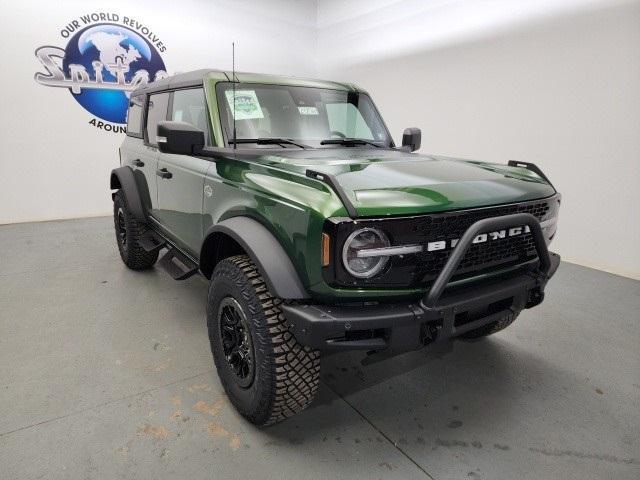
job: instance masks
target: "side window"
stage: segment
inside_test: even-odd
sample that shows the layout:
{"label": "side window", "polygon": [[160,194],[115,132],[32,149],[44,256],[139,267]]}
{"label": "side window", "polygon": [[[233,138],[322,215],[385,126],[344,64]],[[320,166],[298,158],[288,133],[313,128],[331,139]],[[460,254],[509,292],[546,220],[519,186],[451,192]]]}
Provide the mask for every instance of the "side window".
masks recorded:
{"label": "side window", "polygon": [[199,88],[191,88],[193,89],[178,90],[174,92],[173,96],[171,116],[171,120],[184,122],[188,123],[205,132],[205,139],[206,145],[211,145],[206,104],[203,89]]}
{"label": "side window", "polygon": [[150,95],[148,100],[146,121],[146,135],[147,141],[150,145],[157,146],[157,125],[159,122],[167,119],[167,112],[169,93],[165,92],[164,93],[154,94]]}
{"label": "side window", "polygon": [[127,117],[127,134],[131,136],[140,137],[142,134],[142,111],[144,100],[144,95],[138,95],[130,99]]}

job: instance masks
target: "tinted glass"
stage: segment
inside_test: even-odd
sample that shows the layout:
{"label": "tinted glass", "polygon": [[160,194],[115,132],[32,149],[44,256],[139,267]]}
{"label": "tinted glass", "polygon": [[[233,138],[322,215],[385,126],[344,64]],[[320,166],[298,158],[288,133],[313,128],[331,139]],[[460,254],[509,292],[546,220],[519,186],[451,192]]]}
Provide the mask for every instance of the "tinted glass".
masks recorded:
{"label": "tinted glass", "polygon": [[143,96],[140,95],[135,97],[131,97],[127,117],[127,133],[131,135],[141,135],[142,131],[142,109],[144,100]]}
{"label": "tinted glass", "polygon": [[374,140],[374,136],[357,106],[350,103],[327,103],[326,108],[329,127],[331,132],[339,132],[343,136],[350,138],[361,138],[370,140]]}
{"label": "tinted glass", "polygon": [[174,92],[171,116],[171,120],[186,122],[205,132],[206,145],[210,145],[209,136],[209,128],[208,124],[206,104],[203,89],[193,89],[179,90]]}
{"label": "tinted glass", "polygon": [[147,140],[150,145],[157,146],[157,125],[159,121],[166,120],[169,94],[165,92],[165,93],[154,94],[150,95],[147,108],[147,121],[146,130]]}
{"label": "tinted glass", "polygon": [[[337,148],[335,144],[320,144],[324,140],[351,138],[367,140],[386,146],[391,145],[391,139],[385,126],[368,95],[363,93],[308,87],[254,84],[237,84],[235,92],[236,139],[279,138],[294,140],[306,145],[317,147]],[[233,138],[233,113],[234,100],[233,84],[223,83],[217,86],[218,103],[222,123],[227,139]],[[243,144],[248,148],[275,148],[271,145]]]}

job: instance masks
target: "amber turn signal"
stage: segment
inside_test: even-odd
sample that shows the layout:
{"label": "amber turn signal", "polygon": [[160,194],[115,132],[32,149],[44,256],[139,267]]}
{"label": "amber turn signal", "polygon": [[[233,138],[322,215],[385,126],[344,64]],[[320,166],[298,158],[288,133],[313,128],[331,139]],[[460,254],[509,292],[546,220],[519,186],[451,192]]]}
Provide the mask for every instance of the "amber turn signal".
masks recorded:
{"label": "amber turn signal", "polygon": [[330,238],[328,234],[326,233],[322,233],[322,266],[325,267],[329,265],[330,263]]}

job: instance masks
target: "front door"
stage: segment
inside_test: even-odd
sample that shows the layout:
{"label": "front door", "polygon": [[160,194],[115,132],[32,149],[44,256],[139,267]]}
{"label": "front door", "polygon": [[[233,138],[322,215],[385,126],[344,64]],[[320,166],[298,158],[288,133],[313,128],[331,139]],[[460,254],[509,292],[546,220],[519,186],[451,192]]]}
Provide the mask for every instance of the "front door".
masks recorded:
{"label": "front door", "polygon": [[[166,233],[183,248],[197,259],[203,238],[203,211],[204,175],[211,164],[209,160],[187,155],[160,153],[158,163],[158,219]],[[209,131],[206,105],[202,87],[173,91],[169,111],[169,119],[189,123],[204,131],[207,144],[209,144]]]}
{"label": "front door", "polygon": [[[157,219],[158,205],[157,189],[158,179],[157,175],[158,163],[157,128],[158,122],[166,119],[169,100],[169,93],[165,92],[164,93],[152,94],[148,97],[146,108],[144,136],[144,144],[140,146],[140,149],[137,157],[133,159],[132,166],[144,173],[144,177],[148,193],[148,197],[147,201],[151,203],[148,208],[149,215],[154,219]],[[140,183],[142,177],[137,175],[138,183]],[[146,192],[141,192],[144,198]]]}

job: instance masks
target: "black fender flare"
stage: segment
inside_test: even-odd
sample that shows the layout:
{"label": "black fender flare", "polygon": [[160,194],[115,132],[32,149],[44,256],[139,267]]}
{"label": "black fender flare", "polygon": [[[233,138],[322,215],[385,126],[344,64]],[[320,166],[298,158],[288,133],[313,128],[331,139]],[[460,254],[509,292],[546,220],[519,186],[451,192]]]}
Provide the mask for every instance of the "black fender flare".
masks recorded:
{"label": "black fender flare", "polygon": [[142,198],[135,178],[134,171],[128,166],[124,166],[112,170],[110,180],[110,187],[112,190],[117,189],[121,189],[124,193],[129,209],[133,215],[137,220],[147,222],[146,212],[144,208]]}
{"label": "black fender flare", "polygon": [[270,291],[277,297],[284,299],[304,299],[310,298],[290,258],[274,235],[264,226],[254,219],[244,216],[237,216],[225,220],[209,228],[205,235],[205,239],[201,248],[200,267],[201,271],[205,270],[202,263],[211,257],[205,253],[209,239],[217,234],[223,234],[230,237],[239,244],[250,257],[258,268]]}

